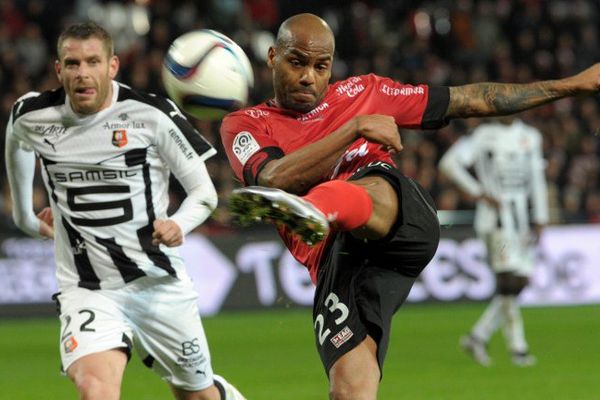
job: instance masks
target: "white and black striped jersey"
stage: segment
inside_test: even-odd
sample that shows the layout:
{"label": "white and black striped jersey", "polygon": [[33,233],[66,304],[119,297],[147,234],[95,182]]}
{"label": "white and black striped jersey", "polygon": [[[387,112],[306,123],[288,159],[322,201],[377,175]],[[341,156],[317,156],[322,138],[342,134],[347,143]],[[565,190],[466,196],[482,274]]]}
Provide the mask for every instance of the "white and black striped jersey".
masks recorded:
{"label": "white and black striped jersey", "polygon": [[[475,218],[475,230],[480,233],[487,233],[499,227],[510,234],[526,234],[529,230],[530,220],[529,209],[530,201],[533,208],[532,218],[535,223],[543,225],[549,222],[546,183],[544,173],[544,162],[542,152],[542,135],[538,130],[516,119],[509,125],[498,123],[487,123],[479,125],[470,135],[460,138],[444,155],[440,163],[441,170],[455,182],[461,189],[474,196],[478,196],[484,193],[491,195],[500,202],[499,211],[485,201],[478,201]],[[473,166],[476,178],[468,171]]]}
{"label": "white and black striped jersey", "polygon": [[90,289],[115,288],[142,276],[187,276],[177,249],[152,245],[153,221],[158,218],[167,218],[169,171],[179,178],[191,173],[216,151],[189,123],[170,100],[140,92],[113,81],[113,98],[110,106],[93,115],[81,117],[73,112],[63,89],[39,93],[29,93],[15,103],[7,130],[8,139],[19,140],[21,147],[33,150],[41,158],[42,174],[49,196],[54,218],[57,276],[60,288],[76,285]]}

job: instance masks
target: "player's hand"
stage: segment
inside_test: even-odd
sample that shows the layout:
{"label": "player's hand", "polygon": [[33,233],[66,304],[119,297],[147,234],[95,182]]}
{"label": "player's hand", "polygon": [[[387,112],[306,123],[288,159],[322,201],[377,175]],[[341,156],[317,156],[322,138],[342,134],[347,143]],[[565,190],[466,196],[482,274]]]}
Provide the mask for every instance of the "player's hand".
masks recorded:
{"label": "player's hand", "polygon": [[357,133],[369,141],[372,142],[381,144],[385,149],[391,152],[400,152],[403,148],[399,131],[397,126],[393,117],[385,115],[362,115],[353,118],[351,122],[355,123]]}
{"label": "player's hand", "polygon": [[158,219],[153,222],[154,231],[152,237],[153,237],[152,244],[156,246],[163,244],[169,247],[173,247],[180,246],[183,242],[183,233],[179,225],[172,220],[168,219]]}
{"label": "player's hand", "polygon": [[40,220],[40,224],[39,233],[44,237],[50,239],[54,239],[54,230],[53,228],[54,220],[51,208],[47,207],[40,212],[35,216]]}
{"label": "player's hand", "polygon": [[539,243],[539,242],[544,225],[536,224],[534,224],[532,228],[531,234],[531,238],[532,244],[536,244]]}
{"label": "player's hand", "polygon": [[494,197],[488,194],[485,193],[479,196],[478,200],[482,200],[486,202],[490,205],[496,209],[499,209],[500,205],[500,202]]}
{"label": "player's hand", "polygon": [[583,71],[578,74],[571,77],[565,78],[564,81],[569,84],[569,87],[573,87],[574,95],[581,94],[590,94],[597,93],[600,89],[600,63],[597,63]]}

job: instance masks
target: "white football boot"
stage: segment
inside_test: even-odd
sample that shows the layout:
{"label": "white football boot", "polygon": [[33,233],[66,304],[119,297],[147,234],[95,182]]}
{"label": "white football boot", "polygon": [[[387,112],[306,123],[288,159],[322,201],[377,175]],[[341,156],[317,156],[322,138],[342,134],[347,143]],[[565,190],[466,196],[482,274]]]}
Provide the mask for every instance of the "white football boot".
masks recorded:
{"label": "white football boot", "polygon": [[329,224],[324,214],[313,205],[300,197],[279,189],[256,186],[234,189],[229,199],[229,209],[233,216],[243,225],[248,225],[255,222],[267,222],[286,226],[290,229],[309,245],[315,245],[324,239],[329,232]]}

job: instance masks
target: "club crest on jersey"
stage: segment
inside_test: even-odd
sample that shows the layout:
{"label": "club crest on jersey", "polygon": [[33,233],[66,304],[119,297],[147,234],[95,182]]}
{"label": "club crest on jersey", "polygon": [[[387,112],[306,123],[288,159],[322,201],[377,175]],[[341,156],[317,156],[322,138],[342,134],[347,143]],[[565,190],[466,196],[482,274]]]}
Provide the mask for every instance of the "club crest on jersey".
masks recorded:
{"label": "club crest on jersey", "polygon": [[112,133],[112,144],[117,147],[124,147],[128,142],[127,135],[127,131],[124,129],[120,129],[118,130],[114,130]]}

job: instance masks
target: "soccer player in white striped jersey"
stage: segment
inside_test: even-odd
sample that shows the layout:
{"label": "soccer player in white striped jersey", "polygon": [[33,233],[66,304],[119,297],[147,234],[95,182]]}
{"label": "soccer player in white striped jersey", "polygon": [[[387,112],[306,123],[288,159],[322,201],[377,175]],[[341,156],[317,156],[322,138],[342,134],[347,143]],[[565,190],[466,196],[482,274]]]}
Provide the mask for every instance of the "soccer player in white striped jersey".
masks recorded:
{"label": "soccer player in white striped jersey", "polygon": [[[498,328],[503,327],[508,350],[512,353],[512,362],[520,366],[533,365],[536,360],[530,353],[525,337],[524,326],[517,297],[527,284],[534,265],[533,245],[537,243],[542,228],[548,221],[547,194],[542,151],[542,134],[536,129],[527,125],[520,120],[504,117],[494,122],[481,124],[471,134],[460,139],[445,153],[440,162],[441,171],[467,193],[478,199],[474,224],[476,233],[486,242],[488,261],[496,276],[496,294],[469,334],[461,338],[461,345],[478,363],[487,366],[492,363],[487,351],[487,343]],[[534,207],[530,218],[529,203]],[[473,166],[476,177],[468,171]]]}
{"label": "soccer player in white striped jersey", "polygon": [[[15,103],[6,131],[6,160],[16,225],[31,236],[54,238],[59,292],[55,296],[60,312],[60,353],[64,371],[75,385],[82,399],[118,400],[124,371],[133,347],[147,366],[168,382],[176,399],[228,400],[244,397],[223,378],[213,374],[209,350],[196,304],[197,296],[175,247],[181,245],[185,235],[205,220],[217,206],[217,194],[203,161],[217,152],[188,122],[171,101],[134,90],[113,80],[119,70],[119,59],[114,55],[112,40],[103,28],[92,22],[69,26],[58,39],[56,69],[62,88],[41,93],[28,93]],[[35,216],[32,205],[32,190],[36,154],[41,161],[41,170],[51,206]],[[188,195],[173,216],[167,217],[169,175],[171,171],[184,188]]]}

